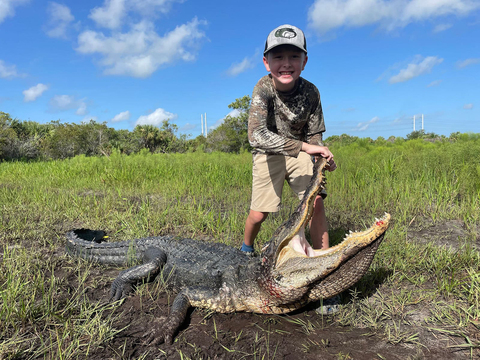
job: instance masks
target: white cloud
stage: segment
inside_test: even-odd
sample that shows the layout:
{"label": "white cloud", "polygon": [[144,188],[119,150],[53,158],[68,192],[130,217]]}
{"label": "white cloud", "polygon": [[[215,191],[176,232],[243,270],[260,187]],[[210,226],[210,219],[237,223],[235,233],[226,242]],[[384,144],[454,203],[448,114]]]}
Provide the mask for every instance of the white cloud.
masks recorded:
{"label": "white cloud", "polygon": [[470,58],[462,61],[458,61],[456,64],[457,68],[464,68],[470,65],[476,64],[480,63],[480,58]]}
{"label": "white cloud", "polygon": [[28,0],[0,0],[0,24],[4,21],[6,17],[12,17],[16,14],[14,8],[21,5],[26,3],[30,1]]}
{"label": "white cloud", "polygon": [[239,117],[237,116],[241,115],[242,111],[238,109],[233,109],[227,114],[223,118],[216,120],[214,124],[209,126],[207,125],[209,127],[207,128],[212,130],[222,125],[227,117]]}
{"label": "white cloud", "polygon": [[89,16],[98,26],[113,29],[119,29],[129,17],[129,13],[135,13],[139,14],[143,17],[155,17],[157,12],[166,13],[170,10],[171,3],[177,2],[181,3],[183,0],[113,0],[105,0],[102,6],[92,9]]}
{"label": "white cloud", "polygon": [[78,38],[79,45],[76,50],[81,53],[88,54],[93,54],[97,53],[101,55],[100,65],[105,68],[104,73],[108,75],[125,75],[142,78],[148,77],[160,67],[180,61],[191,61],[195,59],[197,50],[199,46],[199,40],[206,36],[199,28],[206,23],[195,18],[190,22],[179,26],[162,37],[155,32],[153,23],[145,20],[132,26],[128,33],[113,32],[111,36],[107,36],[100,32],[90,30],[82,32]]}
{"label": "white cloud", "polygon": [[14,65],[7,65],[4,61],[0,60],[0,78],[7,78],[22,77],[25,75],[17,73],[16,66]]}
{"label": "white cloud", "polygon": [[473,109],[473,104],[469,103],[470,104],[465,104],[463,107],[463,109],[469,109],[467,110]]}
{"label": "white cloud", "polygon": [[113,122],[117,122],[129,120],[131,115],[129,111],[124,111],[114,116],[111,120]]}
{"label": "white cloud", "polygon": [[443,80],[436,80],[427,85],[427,87],[432,87],[439,86],[442,81]]}
{"label": "white cloud", "polygon": [[313,29],[322,35],[334,29],[342,27],[359,27],[376,24],[388,31],[397,28],[401,28],[406,26],[411,23],[429,20],[449,15],[466,15],[480,7],[480,3],[476,0],[316,0],[310,8],[308,14],[309,27]]}
{"label": "white cloud", "polygon": [[44,84],[40,83],[36,85],[29,88],[30,89],[25,90],[22,92],[24,96],[24,102],[29,102],[34,101],[44,93],[48,88],[48,86]]}
{"label": "white cloud", "polygon": [[55,95],[50,101],[50,105],[53,109],[60,110],[67,110],[76,107],[74,97],[69,95]]}
{"label": "white cloud", "polygon": [[244,72],[249,69],[254,67],[255,65],[250,58],[244,58],[242,62],[233,64],[232,65],[227,71],[227,73],[231,76],[236,76],[243,72]]}
{"label": "white cloud", "polygon": [[168,112],[161,108],[157,108],[155,111],[148,115],[141,116],[136,120],[135,125],[152,125],[156,126],[161,125],[164,120],[171,120],[176,119],[179,115]]}
{"label": "white cloud", "polygon": [[370,120],[366,122],[361,122],[357,124],[357,126],[351,131],[363,131],[367,130],[369,126],[379,121],[380,120],[379,117],[375,117]]}
{"label": "white cloud", "polygon": [[232,64],[230,68],[228,69],[226,73],[230,76],[236,76],[248,70],[249,69],[254,68],[260,60],[260,52],[256,51],[254,55],[250,57],[245,57],[241,62]]}
{"label": "white cloud", "polygon": [[47,7],[47,11],[49,15],[49,19],[46,32],[49,37],[58,38],[67,38],[67,30],[69,26],[74,19],[73,15],[71,14],[70,10],[67,6],[54,2],[50,2]]}
{"label": "white cloud", "polygon": [[78,106],[77,105],[77,104],[74,97],[69,95],[56,95],[50,100],[49,104],[51,109],[55,111],[62,111],[72,109]]}
{"label": "white cloud", "polygon": [[432,31],[433,33],[437,33],[442,32],[452,27],[454,25],[445,23],[446,24],[440,24],[436,25]]}
{"label": "white cloud", "polygon": [[76,114],[82,116],[87,114],[88,112],[87,108],[87,104],[83,101],[79,101],[78,105],[78,109],[76,110]]}
{"label": "white cloud", "polygon": [[228,113],[225,117],[229,117],[227,116],[233,117],[237,117],[241,115],[242,113],[242,111],[238,109],[234,109]]}
{"label": "white cloud", "polygon": [[166,13],[170,10],[172,3],[182,3],[187,0],[130,0],[129,3],[133,10],[145,16],[148,16],[157,12]]}
{"label": "white cloud", "polygon": [[95,7],[91,12],[89,16],[91,19],[95,21],[97,25],[108,28],[113,29],[120,27],[124,18],[126,14],[125,0],[105,0],[103,7]]}
{"label": "white cloud", "polygon": [[431,71],[434,66],[443,62],[444,59],[433,56],[431,56],[424,58],[420,56],[417,56],[413,63],[408,64],[406,68],[400,70],[400,71],[397,75],[393,76],[389,79],[389,83],[394,84],[394,83],[403,82],[410,80],[423,74],[431,72]]}
{"label": "white cloud", "polygon": [[77,99],[73,96],[69,95],[56,95],[50,99],[49,104],[49,110],[52,112],[58,112],[76,109],[76,114],[82,116],[88,114],[87,105],[85,102],[85,99]]}

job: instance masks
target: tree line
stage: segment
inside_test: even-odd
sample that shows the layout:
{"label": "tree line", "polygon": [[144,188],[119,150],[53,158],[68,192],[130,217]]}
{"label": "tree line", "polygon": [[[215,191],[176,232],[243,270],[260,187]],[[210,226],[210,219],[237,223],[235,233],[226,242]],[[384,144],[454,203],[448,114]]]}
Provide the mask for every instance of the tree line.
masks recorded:
{"label": "tree line", "polygon": [[212,152],[217,151],[236,153],[250,150],[247,132],[250,97],[246,95],[229,105],[229,108],[238,110],[238,116],[227,116],[222,124],[208,133],[208,137],[201,135],[193,139],[187,139],[187,135],[177,135],[178,126],[165,119],[160,126],[148,125],[138,125],[131,131],[123,129],[117,130],[107,126],[106,122],[100,123],[93,120],[82,124],[68,123],[62,123],[58,120],[43,124],[33,121],[23,121],[13,118],[7,113],[0,111],[0,160],[40,160],[63,159],[82,154],[87,156],[108,155],[115,150],[125,154],[137,153],[145,149],[153,153],[162,153],[196,151]]}
{"label": "tree line", "polygon": [[[238,116],[227,116],[222,124],[208,133],[208,137],[201,135],[193,139],[187,139],[187,135],[177,135],[178,127],[166,119],[159,127],[152,125],[138,125],[131,131],[123,129],[119,130],[109,127],[105,122],[101,123],[92,120],[86,123],[79,124],[71,123],[62,123],[58,120],[43,124],[32,121],[21,121],[13,118],[7,113],[0,111],[0,161],[23,160],[45,160],[70,158],[82,154],[88,156],[108,155],[114,150],[124,154],[130,154],[142,151],[148,151],[152,153],[162,153],[196,151],[211,152],[218,151],[222,152],[235,153],[251,150],[248,140],[248,114],[250,107],[251,99],[248,95],[237,99],[228,106],[232,109],[237,110]],[[332,145],[337,143],[346,144],[358,141],[369,143],[376,143],[401,141],[405,139],[392,137],[385,139],[380,137],[375,140],[342,134],[325,139],[326,145]],[[431,133],[426,133],[422,130],[409,133],[406,140],[423,139],[432,141],[443,140],[455,141],[472,135],[458,133],[452,133],[449,138]]]}

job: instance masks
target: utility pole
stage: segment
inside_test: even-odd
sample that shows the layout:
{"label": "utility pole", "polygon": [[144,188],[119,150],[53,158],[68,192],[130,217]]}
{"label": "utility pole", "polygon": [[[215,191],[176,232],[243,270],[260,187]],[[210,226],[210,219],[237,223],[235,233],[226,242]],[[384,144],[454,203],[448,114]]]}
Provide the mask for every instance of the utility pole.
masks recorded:
{"label": "utility pole", "polygon": [[204,135],[203,119],[203,116],[201,113],[201,134]]}
{"label": "utility pole", "polygon": [[424,116],[422,113],[422,130],[424,130]]}
{"label": "utility pole", "polygon": [[413,121],[413,131],[415,131],[415,116],[414,114]]}
{"label": "utility pole", "polygon": [[205,111],[205,137],[207,137],[207,115]]}

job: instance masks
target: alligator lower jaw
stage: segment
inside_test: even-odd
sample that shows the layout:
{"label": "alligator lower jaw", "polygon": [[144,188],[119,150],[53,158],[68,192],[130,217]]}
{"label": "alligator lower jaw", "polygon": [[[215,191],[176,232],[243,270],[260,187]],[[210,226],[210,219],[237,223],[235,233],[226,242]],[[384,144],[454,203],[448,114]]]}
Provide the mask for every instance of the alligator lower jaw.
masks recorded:
{"label": "alligator lower jaw", "polygon": [[288,264],[302,259],[308,262],[320,262],[330,268],[334,268],[347,258],[352,256],[359,251],[374,242],[382,236],[388,228],[390,221],[390,215],[386,213],[381,219],[376,219],[375,223],[369,228],[364,231],[358,232],[351,232],[345,237],[341,243],[333,247],[323,250],[309,250],[301,252],[296,250],[298,246],[292,242],[299,240],[294,237],[286,243],[280,245],[281,249],[278,253],[275,263],[275,268],[278,269],[288,266]]}

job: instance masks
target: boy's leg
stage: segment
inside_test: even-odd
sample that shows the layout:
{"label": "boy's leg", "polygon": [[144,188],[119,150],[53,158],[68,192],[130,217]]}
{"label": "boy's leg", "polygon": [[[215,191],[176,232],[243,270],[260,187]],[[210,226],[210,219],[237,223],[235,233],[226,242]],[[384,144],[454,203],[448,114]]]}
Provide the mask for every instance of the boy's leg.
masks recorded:
{"label": "boy's leg", "polygon": [[283,184],[285,177],[285,160],[283,155],[277,155],[253,154],[252,181],[252,199],[250,211],[245,224],[244,242],[241,248],[247,251],[253,251],[253,245],[263,222],[267,217],[270,212],[277,212],[280,206]]}
{"label": "boy's leg", "polygon": [[310,227],[310,233],[312,245],[313,249],[325,249],[329,248],[329,243],[328,224],[326,218],[325,210],[322,195],[317,195],[314,206],[314,211],[309,225]]}
{"label": "boy's leg", "polygon": [[253,246],[256,237],[260,230],[261,226],[263,222],[267,217],[269,213],[267,212],[263,212],[252,210],[251,209],[247,218],[245,226],[244,239],[244,244],[248,246]]}

